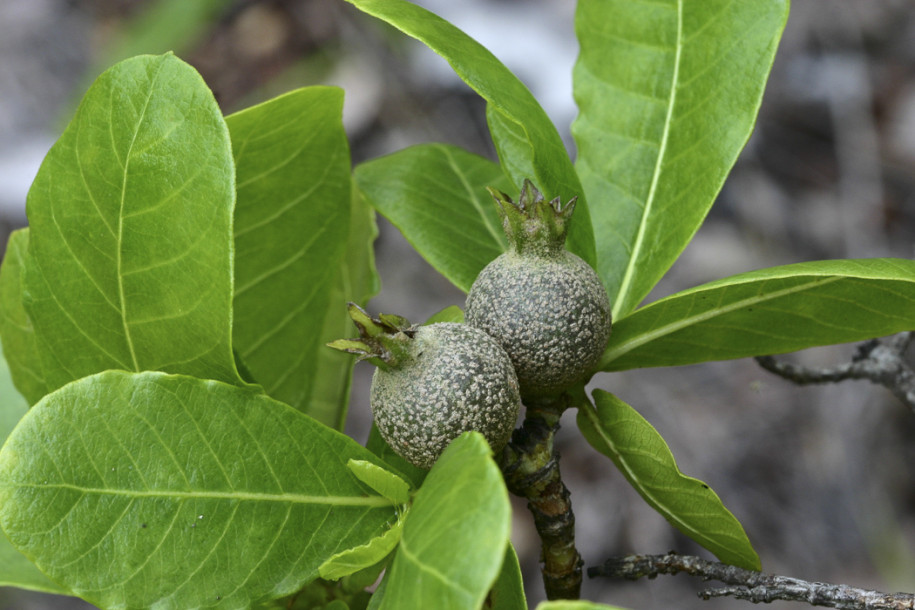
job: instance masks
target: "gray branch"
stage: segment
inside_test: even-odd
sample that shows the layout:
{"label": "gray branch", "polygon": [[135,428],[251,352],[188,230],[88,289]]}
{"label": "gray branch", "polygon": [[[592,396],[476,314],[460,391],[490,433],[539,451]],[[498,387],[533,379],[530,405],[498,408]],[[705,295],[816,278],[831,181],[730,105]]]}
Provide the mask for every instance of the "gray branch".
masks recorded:
{"label": "gray branch", "polygon": [[794,601],[805,602],[810,605],[848,610],[915,610],[915,594],[907,593],[890,594],[847,586],[805,581],[797,578],[765,574],[691,556],[669,553],[665,555],[636,555],[610,558],[601,566],[588,568],[588,577],[613,577],[634,580],[645,577],[653,578],[661,574],[684,573],[704,579],[719,581],[729,586],[705,589],[698,594],[701,599],[729,596],[754,603],[769,603],[775,601]]}
{"label": "gray branch", "polygon": [[860,345],[858,351],[850,362],[829,368],[815,369],[787,363],[770,356],[757,356],[756,361],[765,369],[797,384],[832,383],[850,379],[865,379],[886,387],[915,413],[915,373],[905,360],[905,352],[915,335],[915,331],[908,331],[894,335],[883,340],[872,340]]}

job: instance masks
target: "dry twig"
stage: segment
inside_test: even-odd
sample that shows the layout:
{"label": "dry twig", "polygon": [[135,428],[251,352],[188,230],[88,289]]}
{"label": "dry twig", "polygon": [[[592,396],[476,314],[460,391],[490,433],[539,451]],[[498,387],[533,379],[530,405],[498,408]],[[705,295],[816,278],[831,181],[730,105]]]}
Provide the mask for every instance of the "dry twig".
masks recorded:
{"label": "dry twig", "polygon": [[847,586],[805,581],[797,578],[765,574],[691,556],[669,553],[665,555],[636,555],[610,558],[601,566],[588,568],[588,577],[614,577],[635,580],[645,577],[653,578],[661,574],[676,574],[681,572],[707,580],[720,581],[729,586],[703,590],[697,595],[704,599],[727,596],[755,603],[768,603],[779,600],[805,602],[813,606],[827,607],[845,610],[915,610],[915,594],[907,593],[889,594]]}
{"label": "dry twig", "polygon": [[800,366],[780,361],[771,356],[761,356],[756,358],[760,366],[773,373],[800,385],[819,383],[832,383],[850,379],[865,379],[884,386],[890,390],[915,413],[915,373],[905,360],[904,354],[915,335],[915,331],[907,331],[891,336],[882,342],[876,339],[861,344],[852,361],[831,368],[817,369]]}

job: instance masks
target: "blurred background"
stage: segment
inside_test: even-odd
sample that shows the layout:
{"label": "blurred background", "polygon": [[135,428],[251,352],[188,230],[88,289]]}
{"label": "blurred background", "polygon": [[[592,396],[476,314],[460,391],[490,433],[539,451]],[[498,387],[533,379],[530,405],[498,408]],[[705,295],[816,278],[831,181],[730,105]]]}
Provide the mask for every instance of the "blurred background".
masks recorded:
{"label": "blurred background", "polygon": [[[338,0],[6,0],[0,4],[0,247],[11,230],[25,225],[24,201],[38,167],[88,85],[105,68],[126,56],[172,50],[200,70],[226,114],[299,86],[330,83],[346,88],[345,120],[355,163],[420,142],[446,141],[494,159],[481,101],[432,53]],[[915,257],[915,6],[910,0],[797,0],[765,96],[757,128],[699,234],[650,299],[731,274],[772,265],[827,258],[887,256]],[[666,438],[683,472],[706,481],[744,525],[768,572],[891,591],[915,591],[915,415],[883,388],[863,382],[801,388],[766,373],[751,359],[600,376],[594,385],[612,391],[639,410]],[[573,32],[574,0],[416,0],[479,39],[529,85],[573,149],[568,127],[575,115],[570,72],[578,51]],[[675,551],[708,556],[651,510],[607,461],[583,442],[569,413],[558,440],[563,474],[575,507],[579,546],[587,565],[597,565],[610,555]],[[422,320],[447,305],[463,305],[463,295],[429,267],[391,226],[382,219],[376,249],[383,290],[369,308]],[[585,579],[584,598],[631,608],[739,608],[746,602],[696,599],[702,583],[682,576],[633,583]],[[539,544],[523,501],[515,501],[514,543],[521,557],[532,608],[543,596],[538,567]],[[0,609],[89,608],[80,601],[0,589]],[[367,394],[370,366],[358,366],[348,432],[363,441],[370,421]],[[829,365],[850,359],[854,345],[809,350],[789,358],[810,365]]]}

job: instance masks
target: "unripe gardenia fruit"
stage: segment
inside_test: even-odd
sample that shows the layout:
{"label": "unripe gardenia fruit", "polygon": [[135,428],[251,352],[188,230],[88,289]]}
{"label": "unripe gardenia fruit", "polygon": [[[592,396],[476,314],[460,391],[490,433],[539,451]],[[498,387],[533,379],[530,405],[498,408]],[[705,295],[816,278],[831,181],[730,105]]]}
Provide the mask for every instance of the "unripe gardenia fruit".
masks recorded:
{"label": "unripe gardenia fruit", "polygon": [[360,332],[360,339],[334,341],[330,346],[371,361],[377,366],[371,386],[371,405],[376,424],[381,435],[394,451],[416,466],[429,469],[451,441],[464,432],[473,430],[482,433],[495,452],[501,451],[512,433],[520,408],[518,382],[510,360],[500,345],[488,335],[478,329],[460,323],[438,323],[425,326],[412,326],[402,317],[385,315],[373,319],[363,310],[351,302],[349,312]]}
{"label": "unripe gardenia fruit", "polygon": [[573,212],[576,198],[562,207],[559,198],[547,202],[539,191],[526,179],[518,203],[513,202],[508,195],[489,189],[496,201],[510,248],[483,269],[473,284],[466,301],[466,323],[486,331],[498,341],[510,356],[518,378],[523,399],[554,396],[582,380],[596,364],[605,348],[611,331],[611,307],[605,290],[597,274],[585,261],[564,248],[567,224]]}

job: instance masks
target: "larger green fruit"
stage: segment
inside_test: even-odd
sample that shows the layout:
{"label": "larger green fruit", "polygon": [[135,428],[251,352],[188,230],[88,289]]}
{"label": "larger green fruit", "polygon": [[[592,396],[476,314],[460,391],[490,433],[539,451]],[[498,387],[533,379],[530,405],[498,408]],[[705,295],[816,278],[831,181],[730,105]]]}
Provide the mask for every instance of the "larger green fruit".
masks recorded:
{"label": "larger green fruit", "polygon": [[429,469],[451,441],[464,432],[473,430],[482,433],[495,452],[500,452],[511,436],[520,410],[519,386],[510,359],[500,345],[486,333],[463,324],[439,323],[426,326],[410,326],[404,319],[391,316],[369,317],[360,310],[354,312],[351,305],[351,312],[362,334],[360,341],[337,341],[331,346],[361,355],[378,365],[371,386],[371,405],[376,424],[381,435],[394,451],[416,466]]}
{"label": "larger green fruit", "polygon": [[494,193],[511,247],[482,270],[468,294],[465,314],[467,323],[481,329],[496,339],[510,356],[519,381],[522,399],[553,396],[582,381],[597,363],[608,341],[611,327],[611,307],[605,290],[595,271],[582,259],[564,249],[566,226],[574,208],[574,200],[562,208],[557,199],[547,203],[530,182],[526,182],[519,201],[515,203],[503,193]]}

